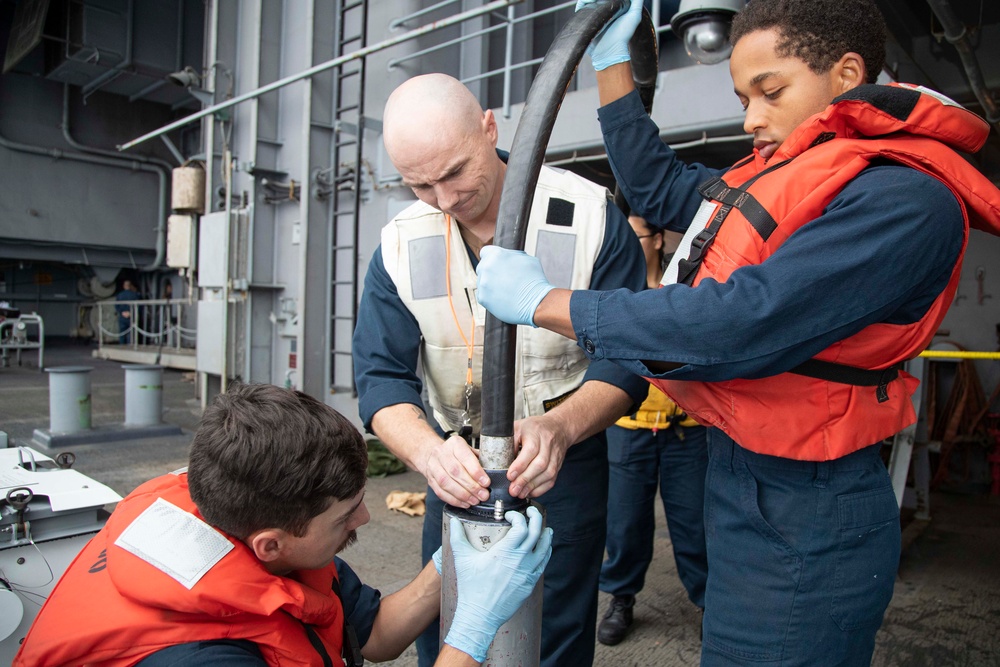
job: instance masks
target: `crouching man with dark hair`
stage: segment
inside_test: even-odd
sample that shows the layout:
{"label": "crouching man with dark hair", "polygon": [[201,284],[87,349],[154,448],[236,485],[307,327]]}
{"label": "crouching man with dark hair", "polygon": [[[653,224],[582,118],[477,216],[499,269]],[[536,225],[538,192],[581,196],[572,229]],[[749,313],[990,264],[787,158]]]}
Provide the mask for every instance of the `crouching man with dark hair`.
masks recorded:
{"label": "crouching man with dark hair", "polygon": [[[148,481],[119,503],[104,529],[93,538],[66,571],[31,628],[13,665],[192,666],[360,665],[364,658],[376,662],[396,658],[439,613],[440,598],[439,555],[401,590],[381,600],[378,591],[362,584],[347,564],[334,555],[356,540],[356,530],[371,518],[363,501],[368,454],[362,436],[342,415],[305,394],[268,385],[235,385],[206,410],[192,444],[188,468]],[[453,623],[436,666],[479,665],[499,626],[516,611],[538,581],[551,552],[551,531],[531,508],[528,520],[513,511],[507,514],[512,526],[506,537],[487,553],[474,549],[457,526],[451,530],[459,597]]]}

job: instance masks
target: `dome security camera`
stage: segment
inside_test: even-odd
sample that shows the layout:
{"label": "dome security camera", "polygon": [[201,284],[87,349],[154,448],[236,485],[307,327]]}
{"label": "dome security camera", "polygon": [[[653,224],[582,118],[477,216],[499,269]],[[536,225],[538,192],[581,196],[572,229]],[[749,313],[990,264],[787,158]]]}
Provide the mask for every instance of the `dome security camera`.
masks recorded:
{"label": "dome security camera", "polygon": [[744,0],[681,0],[679,10],[671,19],[671,29],[683,42],[688,55],[698,64],[715,64],[723,61],[731,55],[732,47],[729,42],[729,34],[732,17],[745,6]]}

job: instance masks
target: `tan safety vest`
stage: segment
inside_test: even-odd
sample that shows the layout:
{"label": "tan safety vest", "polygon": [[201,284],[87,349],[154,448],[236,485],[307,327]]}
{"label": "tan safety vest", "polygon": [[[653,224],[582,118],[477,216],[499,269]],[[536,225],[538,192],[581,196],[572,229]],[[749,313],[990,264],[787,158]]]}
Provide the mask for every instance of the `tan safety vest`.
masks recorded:
{"label": "tan safety vest", "polygon": [[[445,431],[460,429],[466,404],[465,383],[469,352],[465,341],[473,342],[473,393],[468,417],[477,436],[481,429],[482,348],[486,311],[476,300],[476,274],[455,220],[451,222],[450,249],[446,245],[446,225],[443,213],[419,201],[398,214],[381,232],[382,261],[401,299],[420,325],[422,369],[435,419]],[[539,258],[549,281],[558,288],[589,289],[593,267],[603,243],[608,191],[567,171],[544,167],[540,172],[528,221],[525,251]],[[582,383],[589,361],[574,341],[541,328],[518,327],[514,419],[543,414]],[[449,306],[446,270],[450,276],[451,302],[455,311]]]}

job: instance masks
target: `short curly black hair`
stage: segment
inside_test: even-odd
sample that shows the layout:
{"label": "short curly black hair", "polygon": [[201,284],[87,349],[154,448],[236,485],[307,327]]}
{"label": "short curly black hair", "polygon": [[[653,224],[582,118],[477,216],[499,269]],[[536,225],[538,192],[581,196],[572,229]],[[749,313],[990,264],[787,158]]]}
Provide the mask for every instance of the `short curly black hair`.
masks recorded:
{"label": "short curly black hair", "polygon": [[872,0],[750,0],[745,8],[734,17],[730,37],[731,42],[734,46],[741,38],[755,31],[777,28],[781,36],[777,49],[778,55],[796,57],[803,60],[814,73],[826,73],[846,52],[858,53],[864,60],[868,83],[874,83],[882,69],[885,61],[886,26],[882,15]]}

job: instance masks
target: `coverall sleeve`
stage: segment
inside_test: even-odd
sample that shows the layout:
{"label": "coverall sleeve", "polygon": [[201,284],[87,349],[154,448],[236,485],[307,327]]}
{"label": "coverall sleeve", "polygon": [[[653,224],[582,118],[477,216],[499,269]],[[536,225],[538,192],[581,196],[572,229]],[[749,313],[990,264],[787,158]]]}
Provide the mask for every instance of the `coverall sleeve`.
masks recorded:
{"label": "coverall sleeve", "polygon": [[380,245],[373,255],[366,276],[353,341],[353,350],[355,381],[358,393],[360,419],[370,433],[372,417],[380,410],[391,405],[410,403],[424,409],[421,397],[422,384],[417,372],[421,333],[418,323],[399,297],[396,287],[383,265]]}
{"label": "coverall sleeve", "polygon": [[[898,165],[872,166],[849,183],[818,218],[801,227],[762,264],[737,268],[724,284],[708,278],[695,287],[672,285],[635,294],[626,290],[573,292],[569,308],[578,343],[591,358],[611,360],[636,373],[679,380],[718,381],[737,378],[760,378],[784,372],[873,323],[909,324],[918,321],[947,285],[963,244],[964,223],[957,199],[943,183],[918,171]],[[684,365],[667,373],[652,373],[644,361],[674,362]]]}
{"label": "coverall sleeve", "polygon": [[[591,279],[590,288],[594,290],[605,290],[623,288],[636,292],[645,289],[645,261],[639,241],[623,214],[613,203],[609,202],[607,208],[604,242],[595,264]],[[648,382],[642,377],[608,360],[596,360],[588,366],[584,381],[595,380],[614,385],[629,394],[636,405],[641,404],[648,392]]]}
{"label": "coverall sleeve", "polygon": [[381,598],[380,591],[362,583],[357,575],[348,564],[338,557],[334,557],[341,589],[341,598],[348,621],[355,629],[360,646],[364,646],[370,637],[376,616],[380,608]]}
{"label": "coverall sleeve", "polygon": [[702,200],[697,191],[697,186],[724,171],[709,168],[699,164],[686,164],[679,159],[674,151],[660,139],[658,128],[645,111],[638,92],[632,93],[601,108],[598,113],[610,165],[623,195],[633,211],[653,226],[683,233],[688,228]]}

